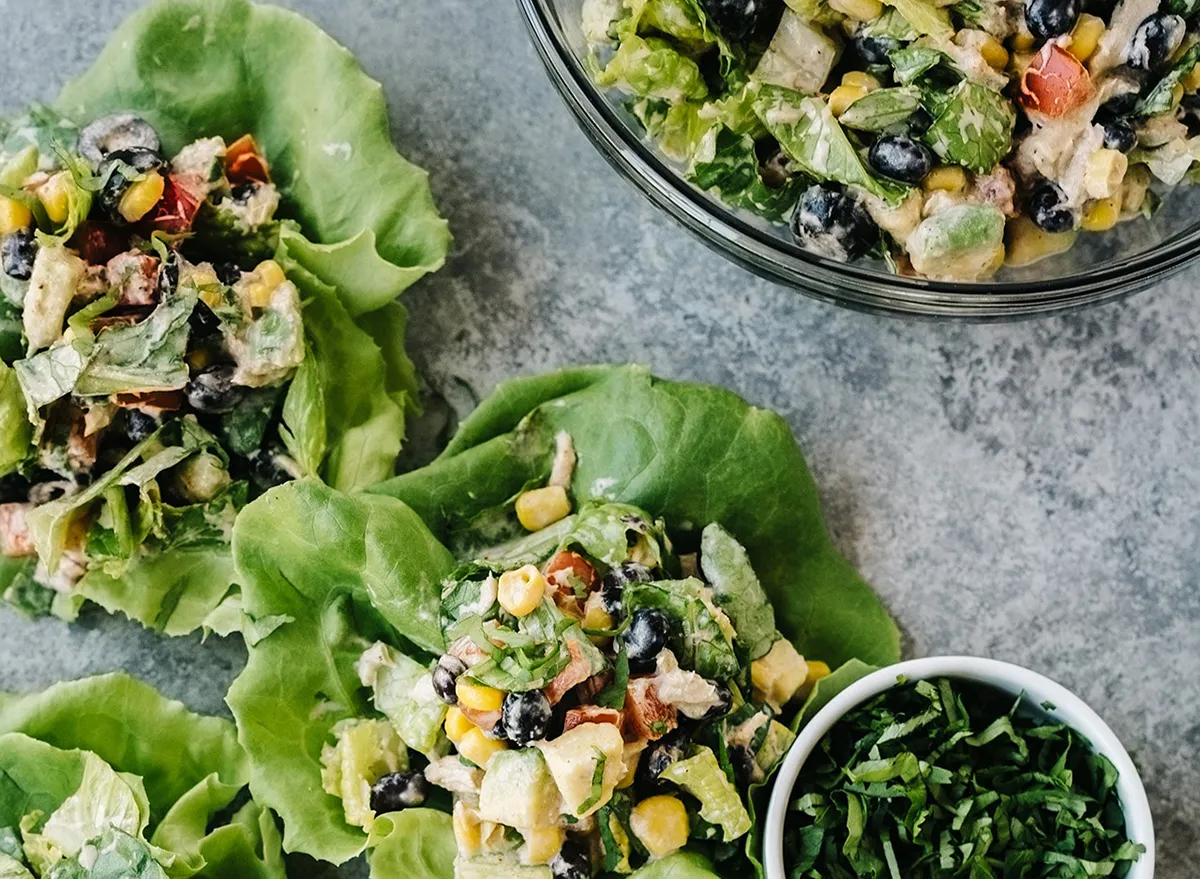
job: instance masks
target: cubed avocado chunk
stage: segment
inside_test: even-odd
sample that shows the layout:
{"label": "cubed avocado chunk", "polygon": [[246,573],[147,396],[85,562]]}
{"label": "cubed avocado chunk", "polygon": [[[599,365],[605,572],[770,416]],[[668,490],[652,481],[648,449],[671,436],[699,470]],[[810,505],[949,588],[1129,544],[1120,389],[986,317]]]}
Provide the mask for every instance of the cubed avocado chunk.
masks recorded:
{"label": "cubed avocado chunk", "polygon": [[542,753],[534,748],[502,751],[494,755],[489,764],[481,786],[479,813],[484,820],[522,829],[537,829],[551,827],[558,823],[562,808],[562,799]]}
{"label": "cubed avocado chunk", "polygon": [[909,237],[906,247],[914,268],[922,274],[937,278],[976,280],[988,276],[998,268],[1003,260],[1003,243],[1006,219],[1000,209],[990,204],[960,204],[926,218]]}
{"label": "cubed avocado chunk", "polygon": [[623,736],[615,725],[603,723],[586,723],[576,727],[551,741],[538,743],[537,747],[541,752],[562,798],[564,812],[579,818],[592,814],[606,804],[625,773]]}
{"label": "cubed avocado chunk", "polygon": [[346,823],[369,829],[376,816],[370,805],[371,788],[380,777],[409,768],[407,752],[391,723],[385,720],[349,720],[335,726],[336,743],[324,745],[321,757],[323,790],[342,799]]}
{"label": "cubed avocado chunk", "polygon": [[407,746],[433,759],[446,754],[448,743],[441,731],[448,707],[438,697],[432,686],[432,675],[424,665],[385,645],[376,645],[371,651],[383,647],[373,673],[374,703],[378,709],[388,717]]}
{"label": "cubed avocado chunk", "polygon": [[473,858],[458,857],[455,862],[455,879],[552,879],[552,872],[549,866],[535,865],[523,865],[516,856],[510,854],[479,855]]}
{"label": "cubed avocado chunk", "polygon": [[808,665],[789,640],[779,637],[765,655],[751,664],[751,680],[756,701],[767,702],[777,710],[791,701],[807,680]]}

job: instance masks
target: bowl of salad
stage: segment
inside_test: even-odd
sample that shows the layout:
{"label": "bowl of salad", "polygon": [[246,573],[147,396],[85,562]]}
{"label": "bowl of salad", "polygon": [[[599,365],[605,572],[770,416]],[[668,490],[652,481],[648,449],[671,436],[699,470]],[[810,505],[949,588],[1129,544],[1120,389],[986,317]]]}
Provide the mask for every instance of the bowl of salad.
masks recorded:
{"label": "bowl of salad", "polygon": [[826,301],[882,312],[980,319],[1025,316],[1103,302],[1151,286],[1187,265],[1200,250],[1200,234],[1189,194],[1200,128],[1200,43],[1191,0],[959,0],[519,0],[539,54],[580,124],[612,164],[647,196],[716,249],[753,271]]}
{"label": "bowl of salad", "polygon": [[1066,688],[1031,670],[1000,661],[970,657],[932,657],[891,665],[852,682],[812,715],[781,766],[766,817],[764,860],[768,879],[877,876],[1108,876],[1148,879],[1154,876],[1155,846],[1151,812],[1136,768],[1114,733],[1094,711]]}

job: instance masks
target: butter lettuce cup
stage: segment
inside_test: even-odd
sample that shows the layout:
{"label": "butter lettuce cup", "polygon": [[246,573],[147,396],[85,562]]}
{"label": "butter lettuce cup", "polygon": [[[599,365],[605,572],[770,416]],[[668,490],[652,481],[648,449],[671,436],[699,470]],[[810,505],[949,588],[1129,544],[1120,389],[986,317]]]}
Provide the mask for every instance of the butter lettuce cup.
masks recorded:
{"label": "butter lettuce cup", "polygon": [[803,879],[810,876],[1115,876],[1130,879],[1154,877],[1155,843],[1151,812],[1137,768],[1111,728],[1073,692],[1035,671],[992,659],[947,655],[906,661],[867,674],[810,709],[810,717],[778,771],[765,819],[763,859],[768,879]]}

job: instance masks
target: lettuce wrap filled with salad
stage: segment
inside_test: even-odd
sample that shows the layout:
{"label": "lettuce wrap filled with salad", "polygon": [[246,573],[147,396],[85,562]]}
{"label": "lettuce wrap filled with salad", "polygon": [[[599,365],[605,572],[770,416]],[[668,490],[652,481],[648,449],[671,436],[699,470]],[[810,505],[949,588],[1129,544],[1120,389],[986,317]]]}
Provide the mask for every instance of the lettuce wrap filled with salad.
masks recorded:
{"label": "lettuce wrap filled with salad", "polygon": [[298,477],[317,477],[342,490],[359,489],[392,475],[408,411],[415,407],[416,376],[402,346],[408,316],[396,295],[444,261],[450,237],[433,204],[425,173],[402,158],[392,144],[382,90],[332,38],[295,13],[242,0],[175,0],[153,4],[124,23],[91,69],[64,88],[53,107],[37,107],[0,127],[0,593],[23,611],[72,617],[86,599],[174,636],[205,626],[223,632],[237,613],[234,571],[228,544],[238,510],[267,488]]}
{"label": "lettuce wrap filled with salad", "polygon": [[709,876],[760,871],[754,825],[756,791],[772,774],[808,710],[869,667],[898,659],[898,631],[875,595],[833,547],[821,517],[817,494],[787,423],[721,389],[658,380],[639,367],[593,367],[507,383],[481,404],[435,463],[351,496],[309,479],[273,490],[247,508],[234,527],[234,551],[243,588],[249,662],[227,696],[250,760],[253,796],[283,819],[285,848],[340,864],[368,848],[373,876],[568,879],[606,875]]}
{"label": "lettuce wrap filled with salad", "polygon": [[248,764],[229,721],[195,714],[131,677],[115,674],[58,684],[35,695],[0,695],[0,876],[13,879],[183,879],[193,878],[285,879],[279,835],[272,814],[244,797]]}

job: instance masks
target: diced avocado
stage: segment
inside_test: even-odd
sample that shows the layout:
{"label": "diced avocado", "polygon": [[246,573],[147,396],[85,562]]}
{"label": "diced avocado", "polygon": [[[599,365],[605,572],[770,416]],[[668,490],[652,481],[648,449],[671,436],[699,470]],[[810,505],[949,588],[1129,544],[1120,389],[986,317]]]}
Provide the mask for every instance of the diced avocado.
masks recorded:
{"label": "diced avocado", "polygon": [[378,660],[373,671],[374,704],[392,723],[400,737],[407,746],[433,759],[446,754],[448,743],[441,730],[448,708],[437,696],[432,686],[432,675],[422,664],[385,645],[377,645],[371,649],[378,652]]}
{"label": "diced avocado", "polygon": [[774,769],[783,758],[795,740],[796,736],[787,727],[775,720],[771,720],[768,726],[766,735],[755,757],[756,763],[765,776],[769,776]]}
{"label": "diced avocado", "polygon": [[751,664],[751,679],[755,698],[778,709],[787,704],[794,698],[806,681],[808,672],[807,664],[789,640],[780,637],[765,655]]}
{"label": "diced avocado", "polygon": [[766,654],[777,637],[776,624],[773,608],[752,567],[747,552],[737,540],[718,524],[712,523],[702,531],[700,562],[705,577],[713,589],[716,604],[728,614],[736,632],[735,645],[740,655],[747,661],[756,659]]}
{"label": "diced avocado", "polygon": [[997,206],[987,204],[959,204],[951,207],[924,220],[909,237],[906,247],[914,268],[920,273],[931,277],[973,280],[988,276],[998,268],[1003,259],[1003,243],[1006,218]]}
{"label": "diced avocado", "polygon": [[48,347],[61,337],[66,314],[84,273],[85,265],[82,259],[62,245],[39,247],[24,302],[23,324],[30,351],[37,351]]}
{"label": "diced avocado", "polygon": [[806,21],[789,8],[785,8],[775,35],[752,74],[753,80],[777,85],[797,91],[813,93],[820,91],[842,52],[840,44],[817,25]]}
{"label": "diced avocado", "polygon": [[693,756],[670,765],[661,773],[660,778],[675,784],[696,798],[701,803],[700,816],[709,823],[722,828],[725,842],[730,842],[746,834],[751,828],[752,822],[737,790],[729,780],[712,750],[706,747],[699,747]]}
{"label": "diced avocado", "polygon": [[521,750],[502,751],[494,755],[489,763],[481,786],[479,812],[482,819],[521,829],[537,829],[551,827],[558,823],[561,812],[562,801],[543,754],[534,747]]}
{"label": "diced avocado", "polygon": [[382,776],[409,768],[406,748],[390,722],[385,720],[347,720],[334,727],[337,744],[325,745],[321,757],[323,790],[342,799],[346,823],[369,829],[376,816],[370,806],[371,787]]}
{"label": "diced avocado", "polygon": [[607,803],[625,771],[623,759],[624,743],[620,730],[614,724],[588,723],[576,727],[551,741],[538,743],[537,747],[542,753],[563,801],[563,811],[579,818],[592,814]]}
{"label": "diced avocado", "polygon": [[521,864],[518,857],[512,854],[500,854],[496,855],[483,855],[472,858],[458,857],[455,862],[455,879],[552,879],[552,872],[549,866],[538,865],[534,866]]}

